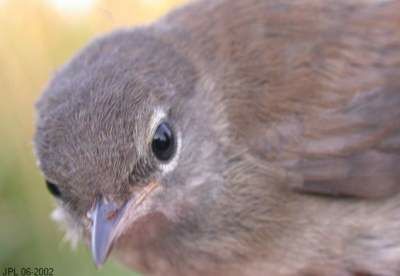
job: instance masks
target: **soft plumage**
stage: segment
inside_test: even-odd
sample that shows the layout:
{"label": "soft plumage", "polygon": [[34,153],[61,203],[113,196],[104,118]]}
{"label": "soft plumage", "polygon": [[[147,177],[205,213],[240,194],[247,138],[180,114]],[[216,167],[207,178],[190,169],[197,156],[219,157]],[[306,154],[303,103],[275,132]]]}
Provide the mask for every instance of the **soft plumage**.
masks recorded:
{"label": "soft plumage", "polygon": [[[117,31],[94,40],[58,72],[37,104],[38,116],[35,147],[40,166],[46,178],[60,189],[59,206],[77,232],[82,232],[85,240],[90,241],[96,264],[103,263],[112,246],[119,260],[148,275],[400,275],[400,269],[400,92],[400,1],[334,0],[323,1],[303,0],[286,1],[260,0],[205,0],[192,3],[147,26]],[[161,161],[154,152],[154,140],[162,122],[168,124],[160,139],[173,139],[173,153],[167,161]]]}

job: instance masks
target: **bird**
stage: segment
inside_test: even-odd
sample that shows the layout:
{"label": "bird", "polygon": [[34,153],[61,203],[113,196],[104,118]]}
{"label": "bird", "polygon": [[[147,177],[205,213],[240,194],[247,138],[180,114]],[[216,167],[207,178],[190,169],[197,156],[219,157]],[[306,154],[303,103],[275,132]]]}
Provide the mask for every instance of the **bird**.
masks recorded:
{"label": "bird", "polygon": [[47,187],[58,205],[53,217],[64,225],[69,238],[87,243],[96,266],[100,267],[110,256],[143,275],[273,275],[282,276],[305,275],[400,275],[400,79],[400,0],[197,0],[179,7],[152,23],[143,26],[118,29],[94,39],[53,75],[36,104],[37,113],[34,150]]}

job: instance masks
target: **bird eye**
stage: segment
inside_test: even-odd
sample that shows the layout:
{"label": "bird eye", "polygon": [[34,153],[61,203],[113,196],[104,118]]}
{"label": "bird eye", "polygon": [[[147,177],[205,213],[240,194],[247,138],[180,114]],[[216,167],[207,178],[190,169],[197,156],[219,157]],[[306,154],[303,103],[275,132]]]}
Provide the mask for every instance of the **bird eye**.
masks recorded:
{"label": "bird eye", "polygon": [[61,192],[57,185],[47,180],[46,181],[46,185],[49,192],[54,196],[58,198],[61,196]]}
{"label": "bird eye", "polygon": [[175,138],[172,129],[168,123],[164,122],[162,122],[157,128],[153,137],[151,146],[153,152],[157,159],[161,161],[167,161],[171,159],[175,152],[176,143],[175,142]]}

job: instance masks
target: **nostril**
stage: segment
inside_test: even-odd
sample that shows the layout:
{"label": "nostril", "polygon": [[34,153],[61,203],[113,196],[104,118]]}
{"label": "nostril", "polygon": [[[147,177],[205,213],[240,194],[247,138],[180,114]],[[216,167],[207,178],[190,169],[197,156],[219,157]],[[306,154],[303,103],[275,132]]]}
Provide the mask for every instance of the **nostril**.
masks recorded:
{"label": "nostril", "polygon": [[117,217],[118,213],[118,210],[112,210],[108,212],[106,217],[108,221],[109,220],[113,220]]}

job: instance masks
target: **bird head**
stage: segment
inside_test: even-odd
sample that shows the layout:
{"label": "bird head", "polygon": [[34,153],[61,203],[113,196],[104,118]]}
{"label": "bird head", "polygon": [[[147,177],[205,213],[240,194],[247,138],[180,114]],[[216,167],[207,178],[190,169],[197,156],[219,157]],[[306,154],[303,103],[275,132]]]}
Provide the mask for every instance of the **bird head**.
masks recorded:
{"label": "bird head", "polygon": [[37,104],[38,116],[35,138],[35,151],[49,190],[55,197],[60,210],[83,235],[90,245],[95,263],[99,266],[105,261],[112,248],[122,236],[128,235],[138,244],[152,243],[156,241],[175,240],[187,228],[194,230],[201,219],[213,205],[223,183],[224,158],[223,135],[224,124],[221,116],[217,115],[218,107],[210,102],[205,91],[199,91],[199,79],[195,68],[188,60],[171,46],[138,29],[133,31],[119,31],[94,41],[57,72]]}

